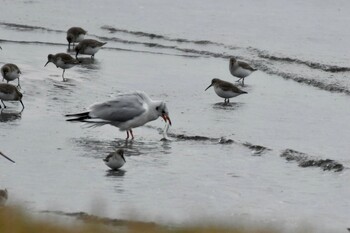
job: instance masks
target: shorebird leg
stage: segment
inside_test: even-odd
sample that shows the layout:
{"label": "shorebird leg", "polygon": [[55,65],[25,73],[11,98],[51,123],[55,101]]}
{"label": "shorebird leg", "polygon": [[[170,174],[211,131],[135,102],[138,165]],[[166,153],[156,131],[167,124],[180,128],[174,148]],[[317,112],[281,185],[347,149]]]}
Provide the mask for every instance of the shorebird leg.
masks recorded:
{"label": "shorebird leg", "polygon": [[2,99],[1,101],[4,106],[5,109],[6,107],[6,106],[3,101]]}
{"label": "shorebird leg", "polygon": [[126,140],[129,139],[129,131],[127,129],[127,135]]}
{"label": "shorebird leg", "polygon": [[63,78],[63,82],[67,81],[66,80],[64,77],[65,69],[63,69],[62,78]]}
{"label": "shorebird leg", "polygon": [[18,83],[17,87],[20,88],[21,88],[20,83],[20,79],[18,77]]}
{"label": "shorebird leg", "polygon": [[21,99],[20,102],[23,108],[21,109],[23,110],[25,108],[23,103]]}
{"label": "shorebird leg", "polygon": [[244,77],[242,80],[242,86],[244,86]]}

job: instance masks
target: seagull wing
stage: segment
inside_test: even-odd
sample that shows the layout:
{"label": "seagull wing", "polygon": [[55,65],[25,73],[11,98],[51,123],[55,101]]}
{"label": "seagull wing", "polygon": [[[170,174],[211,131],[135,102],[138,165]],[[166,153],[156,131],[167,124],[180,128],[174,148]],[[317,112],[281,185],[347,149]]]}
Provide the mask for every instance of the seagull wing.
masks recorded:
{"label": "seagull wing", "polygon": [[145,100],[140,94],[136,93],[132,93],[128,94],[123,94],[112,100],[101,103],[95,104],[90,107],[90,111],[89,116],[93,118],[97,118],[108,121],[117,122],[125,122],[139,116],[144,113],[147,109],[147,104]]}

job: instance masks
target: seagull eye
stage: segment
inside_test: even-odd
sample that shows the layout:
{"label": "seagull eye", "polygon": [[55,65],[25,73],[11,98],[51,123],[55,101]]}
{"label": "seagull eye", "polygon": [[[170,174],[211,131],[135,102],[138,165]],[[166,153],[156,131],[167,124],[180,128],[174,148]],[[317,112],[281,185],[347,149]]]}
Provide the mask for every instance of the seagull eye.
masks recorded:
{"label": "seagull eye", "polygon": [[156,108],[157,112],[159,110],[159,106],[157,106]]}
{"label": "seagull eye", "polygon": [[162,114],[165,114],[165,111],[163,109]]}

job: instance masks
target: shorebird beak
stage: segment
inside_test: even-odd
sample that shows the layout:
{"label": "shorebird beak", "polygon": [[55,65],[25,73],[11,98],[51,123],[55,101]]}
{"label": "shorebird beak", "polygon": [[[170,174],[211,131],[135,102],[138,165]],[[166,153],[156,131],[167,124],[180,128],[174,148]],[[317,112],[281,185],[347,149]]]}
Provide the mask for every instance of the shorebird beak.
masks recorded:
{"label": "shorebird beak", "polygon": [[125,163],[126,161],[124,157],[124,155],[121,155],[121,156],[124,161]]}
{"label": "shorebird beak", "polygon": [[0,155],[1,155],[10,161],[14,163],[16,162],[14,161],[5,155],[1,152],[0,151]]}
{"label": "shorebird beak", "polygon": [[51,61],[47,61],[47,63],[43,66],[46,67],[46,65]]}
{"label": "shorebird beak", "polygon": [[212,85],[211,83],[205,90],[205,91],[211,87]]}
{"label": "shorebird beak", "polygon": [[170,118],[167,114],[163,114],[162,117],[163,118],[165,122],[169,122],[170,125],[172,125]]}

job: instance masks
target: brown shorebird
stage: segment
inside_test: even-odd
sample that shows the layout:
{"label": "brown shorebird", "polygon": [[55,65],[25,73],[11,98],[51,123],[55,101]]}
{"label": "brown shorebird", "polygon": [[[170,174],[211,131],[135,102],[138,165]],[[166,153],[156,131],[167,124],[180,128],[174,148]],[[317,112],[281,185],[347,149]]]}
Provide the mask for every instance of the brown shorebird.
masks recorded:
{"label": "brown shorebird", "polygon": [[85,35],[86,35],[87,31],[80,27],[71,27],[67,32],[67,36],[66,38],[68,42],[68,50],[70,50],[70,44],[72,43],[74,48],[74,43],[77,42],[79,42],[83,40]]}
{"label": "brown shorebird", "polygon": [[18,79],[18,86],[16,87],[20,87],[20,81],[19,79],[21,72],[17,65],[9,63],[4,65],[1,68],[1,73],[3,77],[3,81],[5,79],[7,82],[12,81],[16,79]]}
{"label": "brown shorebird", "polygon": [[97,53],[102,46],[106,44],[106,42],[101,42],[96,40],[90,39],[84,39],[75,47],[76,55],[76,59],[78,59],[78,54],[82,54],[91,55],[91,58],[94,58],[95,53]]}
{"label": "brown shorebird", "polygon": [[[0,83],[0,99],[5,109],[6,107],[6,106],[3,101],[21,101],[19,102],[23,105],[22,106],[24,110],[24,106],[22,100],[23,95],[22,94],[17,88],[16,86],[9,84],[4,83]],[[0,108],[1,110],[1,106],[0,104]]]}
{"label": "brown shorebird", "polygon": [[116,150],[118,151],[112,152],[104,159],[103,160],[107,166],[114,170],[121,168],[125,163],[126,161],[124,155],[124,151],[125,150],[121,149]]}
{"label": "brown shorebird", "polygon": [[51,62],[55,64],[57,68],[62,68],[63,70],[62,77],[64,82],[65,81],[67,80],[64,77],[65,69],[67,69],[71,68],[76,65],[79,64],[79,61],[75,59],[70,55],[66,53],[58,53],[54,55],[53,54],[49,54],[48,56],[48,60],[44,67],[49,63]]}
{"label": "brown shorebird", "polygon": [[212,79],[212,81],[210,85],[205,89],[205,91],[212,86],[214,86],[214,90],[216,94],[220,97],[224,98],[224,103],[229,103],[229,98],[235,97],[242,94],[247,94],[247,92],[243,91],[233,84],[229,82],[228,82],[218,79],[214,78],[216,79]]}
{"label": "brown shorebird", "polygon": [[258,69],[253,68],[248,64],[244,62],[240,61],[238,61],[234,58],[231,58],[229,62],[229,69],[232,75],[239,78],[237,81],[238,83],[241,79],[242,81],[242,86],[244,86],[244,78],[248,76],[253,72],[257,70]]}

